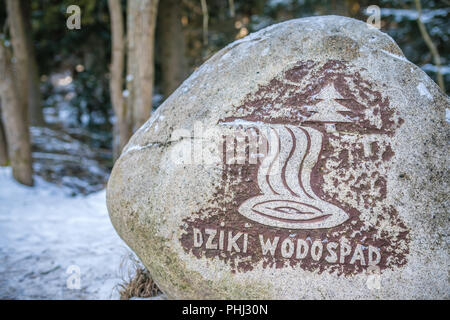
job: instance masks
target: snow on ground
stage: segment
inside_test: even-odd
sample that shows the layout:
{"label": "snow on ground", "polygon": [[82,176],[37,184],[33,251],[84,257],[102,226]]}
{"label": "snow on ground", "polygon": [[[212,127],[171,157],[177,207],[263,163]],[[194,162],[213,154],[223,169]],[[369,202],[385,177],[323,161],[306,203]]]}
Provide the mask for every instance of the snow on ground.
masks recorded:
{"label": "snow on ground", "polygon": [[[86,196],[70,197],[71,191],[62,187],[49,183],[38,177],[35,178],[35,187],[25,187],[15,182],[12,177],[10,168],[0,168],[0,299],[117,299],[119,295],[117,290],[118,284],[122,283],[130,270],[124,270],[130,255],[129,249],[116,233],[109,219],[105,202],[105,190]],[[78,269],[80,277],[80,289],[72,289],[77,287]]]}

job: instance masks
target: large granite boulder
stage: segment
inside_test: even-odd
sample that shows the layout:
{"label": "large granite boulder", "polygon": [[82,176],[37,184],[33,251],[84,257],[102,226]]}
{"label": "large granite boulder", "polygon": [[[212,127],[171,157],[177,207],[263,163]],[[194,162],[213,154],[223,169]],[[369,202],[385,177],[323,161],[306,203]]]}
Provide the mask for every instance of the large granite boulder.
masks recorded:
{"label": "large granite boulder", "polygon": [[449,105],[449,99],[422,70],[407,60],[391,37],[359,21],[335,15],[292,20],[269,27],[233,43],[218,52],[185,81],[135,134],[116,163],[109,181],[107,196],[111,219],[118,233],[142,260],[163,292],[170,298],[219,299],[267,298],[271,299],[340,298],[449,298],[448,271],[448,124],[445,120],[445,110]]}

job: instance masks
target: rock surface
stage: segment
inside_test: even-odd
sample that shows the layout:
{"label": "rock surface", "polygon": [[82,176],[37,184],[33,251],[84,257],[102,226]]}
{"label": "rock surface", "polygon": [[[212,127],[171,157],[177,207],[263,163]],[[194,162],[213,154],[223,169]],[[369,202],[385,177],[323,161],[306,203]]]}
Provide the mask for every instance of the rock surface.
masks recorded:
{"label": "rock surface", "polygon": [[231,44],[213,56],[176,90],[133,137],[116,163],[108,184],[107,199],[111,219],[118,233],[142,260],[163,292],[170,298],[223,299],[388,298],[449,298],[448,269],[448,125],[445,120],[445,108],[450,106],[448,98],[426,74],[406,59],[390,37],[360,21],[336,16],[327,16],[292,20],[269,27]]}

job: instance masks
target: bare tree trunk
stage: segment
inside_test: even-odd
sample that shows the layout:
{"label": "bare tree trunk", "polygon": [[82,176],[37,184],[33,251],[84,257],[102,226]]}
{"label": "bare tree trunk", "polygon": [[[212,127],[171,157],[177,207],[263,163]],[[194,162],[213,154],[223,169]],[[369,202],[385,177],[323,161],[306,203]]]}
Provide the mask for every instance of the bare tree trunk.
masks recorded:
{"label": "bare tree trunk", "polygon": [[438,51],[427,31],[425,26],[421,19],[422,13],[422,8],[420,0],[415,0],[416,10],[417,8],[418,13],[417,24],[418,22],[419,29],[423,38],[433,57],[433,59],[437,69],[437,82],[443,92],[446,93],[445,84],[443,76],[441,72],[441,59]]}
{"label": "bare tree trunk", "polygon": [[154,46],[156,19],[158,0],[128,0],[128,16],[127,20],[128,32],[128,73],[127,78],[129,91],[128,105],[132,107],[133,123],[134,131],[144,124],[151,115],[154,77]]}
{"label": "bare tree trunk", "polygon": [[158,15],[158,25],[157,29],[159,37],[159,50],[161,62],[162,76],[162,89],[164,97],[167,98],[185,79],[188,72],[188,68],[185,51],[185,39],[181,19],[181,3],[176,0],[160,0]]}
{"label": "bare tree trunk", "polygon": [[131,136],[131,126],[127,118],[127,114],[126,105],[123,96],[123,78],[125,51],[124,24],[120,0],[108,0],[111,21],[112,39],[112,58],[111,69],[110,90],[113,107],[117,119],[115,125],[114,131],[113,148],[114,159],[118,158],[125,145]]}
{"label": "bare tree trunk", "polygon": [[235,16],[235,9],[234,0],[228,0],[229,4],[229,9],[230,17],[234,18]]}
{"label": "bare tree trunk", "polygon": [[137,50],[139,65],[138,69],[140,78],[138,91],[139,93],[139,99],[138,99],[134,109],[135,121],[135,127],[136,129],[140,127],[147,121],[151,114],[152,110],[153,85],[154,83],[154,50],[155,34],[158,0],[141,0],[141,17],[142,21],[140,25],[142,29],[138,34],[141,36],[138,42],[138,52]]}
{"label": "bare tree trunk", "polygon": [[40,88],[39,71],[36,59],[31,29],[31,2],[28,0],[21,0],[21,2],[23,13],[23,18],[25,29],[27,49],[27,54],[29,66],[28,67],[28,107],[30,124],[36,126],[41,126],[45,124],[42,109],[42,103]]}
{"label": "bare tree trunk", "polygon": [[203,15],[203,45],[206,47],[208,44],[208,30],[209,16],[207,4],[206,0],[201,0],[201,7]]}
{"label": "bare tree trunk", "polygon": [[21,107],[21,112],[23,112],[28,122],[28,92],[29,83],[28,79],[29,75],[28,69],[29,63],[24,21],[23,20],[22,11],[20,7],[20,1],[14,0],[6,0],[10,34],[11,34],[11,39],[15,60],[14,67],[17,81],[18,99],[23,100],[18,106]]}
{"label": "bare tree trunk", "polygon": [[126,114],[127,120],[131,125],[131,130],[134,131],[134,117],[133,112],[137,93],[135,89],[139,80],[137,72],[138,62],[137,64],[136,34],[137,27],[139,12],[136,0],[127,0],[127,34],[126,38],[127,42],[127,50],[126,87],[126,106],[127,112]]}
{"label": "bare tree trunk", "polygon": [[0,73],[3,77],[0,77],[0,92],[2,99],[3,110],[2,110],[9,152],[9,156],[11,163],[14,178],[19,182],[25,185],[33,186],[33,175],[29,131],[26,116],[23,105],[26,99],[20,99],[20,94],[17,88],[15,76],[12,69],[11,62],[11,58],[9,53],[2,43],[0,43]]}
{"label": "bare tree trunk", "polygon": [[0,166],[7,166],[9,161],[8,154],[8,149],[5,134],[2,117],[1,104],[1,98],[0,100]]}

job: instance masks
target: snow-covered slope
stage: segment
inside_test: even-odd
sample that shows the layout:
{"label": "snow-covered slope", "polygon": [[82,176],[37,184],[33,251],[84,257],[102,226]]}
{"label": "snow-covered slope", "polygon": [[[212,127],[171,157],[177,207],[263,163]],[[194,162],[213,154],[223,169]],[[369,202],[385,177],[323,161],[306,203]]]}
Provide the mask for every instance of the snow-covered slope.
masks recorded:
{"label": "snow-covered slope", "polygon": [[[31,188],[20,185],[12,179],[10,168],[0,168],[0,299],[118,299],[117,285],[126,277],[122,272],[128,272],[126,264],[130,253],[129,249],[118,236],[110,223],[105,202],[105,192],[103,191],[86,196],[70,197],[71,191],[46,182],[37,176],[35,187]],[[71,288],[77,286],[76,277],[79,269],[81,289],[68,289],[67,282]]]}

